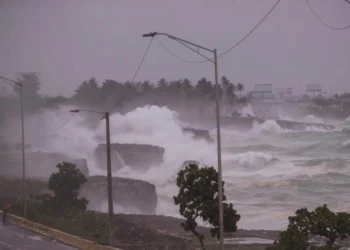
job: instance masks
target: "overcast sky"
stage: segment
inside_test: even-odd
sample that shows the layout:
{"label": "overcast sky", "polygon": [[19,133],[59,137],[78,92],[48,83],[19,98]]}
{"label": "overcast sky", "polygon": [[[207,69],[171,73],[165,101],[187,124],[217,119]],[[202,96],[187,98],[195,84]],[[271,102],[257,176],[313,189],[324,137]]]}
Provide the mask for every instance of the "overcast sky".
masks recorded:
{"label": "overcast sky", "polygon": [[[69,96],[79,83],[95,76],[100,83],[107,78],[123,81],[131,79],[147,47],[149,40],[141,37],[142,33],[154,31],[165,32],[184,38],[210,48],[217,48],[219,53],[224,51],[242,38],[266,13],[277,0],[110,0],[0,0],[0,75],[15,79],[15,72],[39,72],[42,80],[42,93],[50,95],[60,94]],[[274,88],[293,87],[293,91],[297,93],[309,83],[320,83],[327,92],[350,91],[350,29],[339,31],[330,30],[317,21],[308,8],[304,0],[283,0],[265,22],[244,42],[231,52],[219,59],[219,76],[226,75],[231,81],[244,83],[250,90],[255,84],[272,83]],[[213,80],[213,67],[212,63],[198,64],[188,64],[175,58],[162,48],[158,41],[154,40],[144,63],[135,80],[145,80],[156,81],[162,77],[169,79],[188,78],[194,82],[203,77]],[[314,9],[323,20],[333,26],[342,26],[350,24],[350,5],[343,0],[309,0]],[[175,54],[187,60],[203,60],[186,48],[164,37],[160,37],[162,42]]]}

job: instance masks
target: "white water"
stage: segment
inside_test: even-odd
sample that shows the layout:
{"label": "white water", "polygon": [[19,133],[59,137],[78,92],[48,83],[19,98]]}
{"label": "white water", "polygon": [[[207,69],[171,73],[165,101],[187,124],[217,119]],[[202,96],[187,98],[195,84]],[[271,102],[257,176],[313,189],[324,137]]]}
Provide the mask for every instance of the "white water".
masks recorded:
{"label": "white water", "polygon": [[[244,147],[252,145],[268,145],[283,149],[276,152],[270,149],[262,152],[253,148],[247,151],[238,153],[233,150],[223,150],[222,156],[226,195],[242,216],[238,227],[252,229],[280,229],[286,225],[288,216],[301,206],[309,206],[313,207],[328,202],[332,208],[341,210],[350,208],[344,186],[350,183],[341,176],[334,175],[349,175],[347,168],[336,167],[331,158],[344,157],[335,153],[335,147],[331,149],[324,149],[324,153],[320,154],[318,147],[301,150],[318,142],[344,148],[349,147],[350,135],[345,133],[320,131],[312,127],[305,132],[300,133],[283,129],[273,120],[269,120],[262,124],[254,124],[253,129],[245,134],[226,129],[222,129],[223,147]],[[178,192],[174,180],[178,171],[185,160],[196,160],[204,164],[216,166],[216,144],[210,144],[201,140],[193,140],[190,135],[183,134],[178,120],[175,113],[165,107],[149,106],[136,109],[124,115],[115,114],[110,117],[111,142],[149,144],[165,148],[164,162],[161,166],[152,168],[146,173],[133,172],[127,165],[113,175],[146,180],[156,185],[158,198],[157,214],[178,216],[178,209],[173,203],[172,197]],[[60,129],[52,131],[40,132],[40,142],[36,146],[47,150],[65,153],[74,157],[87,158],[91,174],[106,174],[97,167],[92,157],[94,149],[105,135],[105,125],[103,119],[95,129],[88,127],[84,118],[78,115]],[[37,118],[27,122],[34,127],[39,126],[38,121],[59,126],[69,118],[69,107],[63,107],[53,112],[45,112]],[[316,158],[329,158],[330,160],[305,167],[306,162]],[[212,135],[215,140],[215,130]],[[101,119],[97,114],[96,119]]]}

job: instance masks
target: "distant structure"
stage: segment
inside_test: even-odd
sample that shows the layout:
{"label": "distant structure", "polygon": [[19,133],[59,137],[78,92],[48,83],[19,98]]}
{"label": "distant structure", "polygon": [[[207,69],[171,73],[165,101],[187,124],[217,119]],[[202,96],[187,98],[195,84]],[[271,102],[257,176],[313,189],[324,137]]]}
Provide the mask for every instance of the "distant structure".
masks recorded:
{"label": "distant structure", "polygon": [[272,84],[255,84],[254,91],[252,92],[253,98],[255,98],[265,100],[265,98],[266,98],[270,99],[274,97],[273,96]]}
{"label": "distant structure", "polygon": [[288,100],[292,99],[293,95],[293,89],[290,87],[287,88],[279,89],[276,90],[277,98],[280,100]]}
{"label": "distant structure", "polygon": [[315,97],[315,93],[318,93],[316,94],[321,95],[322,93],[322,89],[321,84],[307,84],[306,86],[306,90],[307,92],[311,92],[313,93],[313,97]]}

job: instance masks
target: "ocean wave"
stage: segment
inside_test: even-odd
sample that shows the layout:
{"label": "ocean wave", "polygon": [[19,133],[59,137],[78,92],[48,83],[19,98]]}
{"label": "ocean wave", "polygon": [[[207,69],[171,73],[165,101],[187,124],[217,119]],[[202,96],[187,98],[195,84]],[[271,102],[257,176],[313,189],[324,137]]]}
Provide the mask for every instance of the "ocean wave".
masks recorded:
{"label": "ocean wave", "polygon": [[257,145],[252,145],[240,146],[226,147],[222,149],[225,150],[225,151],[235,153],[243,153],[248,151],[257,152],[277,152],[286,150],[285,148],[279,147],[274,146],[269,144],[255,144]]}
{"label": "ocean wave", "polygon": [[344,168],[350,165],[350,164],[349,160],[340,158],[323,158],[319,159],[313,159],[307,160],[301,163],[301,165],[307,167],[324,166],[331,169],[335,169]]}
{"label": "ocean wave", "polygon": [[290,131],[286,129],[284,129],[275,121],[277,120],[266,120],[265,122],[258,124],[260,123],[254,122],[253,124],[252,133],[255,134],[278,134],[288,132]]}
{"label": "ocean wave", "polygon": [[230,161],[243,167],[248,168],[261,168],[268,165],[279,161],[280,160],[268,154],[260,152],[253,152],[249,151],[251,152],[240,153],[242,154],[237,154],[225,157],[226,159],[224,160],[229,161]]}

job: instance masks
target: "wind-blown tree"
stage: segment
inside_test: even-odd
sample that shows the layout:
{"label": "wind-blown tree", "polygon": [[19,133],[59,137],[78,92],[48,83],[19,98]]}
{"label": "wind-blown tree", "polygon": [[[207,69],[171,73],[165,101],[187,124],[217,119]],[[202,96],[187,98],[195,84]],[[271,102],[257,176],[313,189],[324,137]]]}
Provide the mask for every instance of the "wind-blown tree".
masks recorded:
{"label": "wind-blown tree", "polygon": [[[23,92],[24,106],[24,110],[26,114],[34,113],[35,112],[45,105],[45,104],[46,103],[42,102],[42,98],[39,93],[40,88],[41,84],[38,73],[21,73],[17,75],[17,81],[21,83],[23,87]],[[20,94],[19,88],[18,90],[17,85],[14,89],[14,90],[17,94],[18,98]],[[17,101],[15,105],[19,105],[19,100],[18,102]]]}
{"label": "wind-blown tree", "polygon": [[181,87],[183,95],[185,99],[189,99],[191,96],[193,90],[193,86],[191,85],[191,81],[186,78],[182,81],[181,82]]}
{"label": "wind-blown tree", "polygon": [[95,78],[91,78],[87,81],[85,81],[79,85],[74,94],[73,99],[79,102],[80,103],[88,104],[89,106],[93,106],[100,105],[101,101],[101,92],[97,82]]}
{"label": "wind-blown tree", "polygon": [[141,85],[141,90],[142,94],[148,94],[153,92],[154,88],[152,84],[148,81],[144,81]]}
{"label": "wind-blown tree", "polygon": [[168,89],[168,83],[165,78],[160,78],[162,79],[159,79],[156,85],[155,89],[154,93],[155,92],[154,104],[162,106],[164,102],[164,98],[165,100],[167,95]]}
{"label": "wind-blown tree", "polygon": [[101,88],[100,89],[100,96],[102,101],[103,109],[104,110],[109,110],[113,108],[120,107],[122,106],[124,99],[124,94],[125,90],[123,84],[115,81],[114,80],[106,79],[102,84]]}
{"label": "wind-blown tree", "polygon": [[162,78],[158,80],[156,88],[158,93],[165,93],[167,92],[168,84],[168,83],[165,78]]}
{"label": "wind-blown tree", "polygon": [[[197,224],[196,220],[200,218],[204,221],[209,223],[212,227],[210,230],[212,237],[220,238],[219,229],[218,206],[218,173],[214,167],[207,167],[199,168],[197,164],[190,164],[183,170],[179,171],[176,182],[179,189],[178,195],[173,197],[175,204],[179,206],[179,213],[185,218],[185,222],[181,224],[185,231],[191,231],[198,239],[203,249],[205,249],[203,240],[205,236],[197,231]],[[224,232],[235,232],[237,229],[237,223],[240,219],[240,215],[233,209],[233,205],[231,203],[227,203],[225,195],[223,195],[224,228]]]}
{"label": "wind-blown tree", "polygon": [[194,88],[193,93],[195,100],[199,101],[199,112],[201,113],[205,113],[205,111],[207,111],[210,106],[213,106],[213,104],[211,100],[213,95],[213,87],[212,82],[203,77],[197,83]]}
{"label": "wind-blown tree", "polygon": [[273,247],[268,248],[268,250],[292,250],[297,249],[304,250],[309,249],[311,236],[320,236],[325,237],[327,241],[325,246],[317,249],[323,249],[328,250],[339,249],[339,247],[334,245],[335,241],[346,239],[350,234],[350,214],[342,212],[334,213],[325,205],[318,207],[313,211],[310,211],[306,208],[298,209],[295,214],[295,216],[288,217],[289,223],[287,230],[280,233],[279,239],[275,242]]}
{"label": "wind-blown tree", "polygon": [[[155,85],[149,81],[139,82],[117,82],[108,78],[103,82],[101,87],[99,87],[95,78],[91,78],[78,86],[72,101],[78,101],[78,103],[96,108],[100,110],[112,110],[122,112],[126,112],[143,105],[154,105],[167,106],[172,109],[178,111],[200,112],[202,113],[207,112],[211,113],[215,112],[216,86],[205,78],[201,78],[194,86],[189,79],[181,79],[169,81],[164,78],[159,79]],[[235,94],[236,89],[234,84],[229,81],[227,77],[223,76],[219,87],[219,96],[222,109],[225,110],[224,114],[231,114],[233,108],[238,101]]]}
{"label": "wind-blown tree", "polygon": [[88,201],[84,197],[80,198],[79,193],[81,187],[87,180],[82,172],[77,168],[75,164],[64,162],[57,165],[58,171],[52,174],[49,179],[48,184],[48,189],[54,193],[52,199],[53,211],[60,213],[73,209],[79,211],[85,211],[87,207]]}
{"label": "wind-blown tree", "polygon": [[240,96],[241,99],[241,94],[243,90],[244,92],[244,85],[242,83],[238,83],[236,87],[238,92],[239,92]]}
{"label": "wind-blown tree", "polygon": [[34,98],[39,97],[39,94],[38,93],[40,89],[41,85],[39,78],[39,75],[36,73],[20,73],[19,75],[18,73],[17,81],[21,83],[23,86],[23,96],[26,98]]}
{"label": "wind-blown tree", "polygon": [[235,96],[234,94],[235,88],[234,84],[230,82],[226,76],[222,76],[220,80],[221,90],[221,109],[222,109],[224,114],[226,115],[231,113],[232,112],[232,108],[234,101]]}

